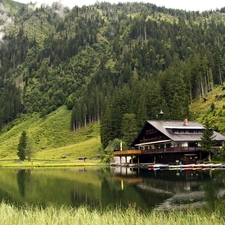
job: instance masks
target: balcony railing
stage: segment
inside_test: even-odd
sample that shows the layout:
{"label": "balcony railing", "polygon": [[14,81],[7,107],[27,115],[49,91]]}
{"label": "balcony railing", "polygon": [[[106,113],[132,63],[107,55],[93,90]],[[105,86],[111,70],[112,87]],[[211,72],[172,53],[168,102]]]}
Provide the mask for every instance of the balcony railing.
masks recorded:
{"label": "balcony railing", "polygon": [[142,150],[125,150],[121,151],[116,151],[114,152],[114,156],[127,156],[138,155],[142,154]]}
{"label": "balcony railing", "polygon": [[142,154],[146,154],[161,153],[166,153],[170,152],[174,153],[183,152],[189,152],[200,151],[200,147],[171,147],[167,148],[162,148],[154,149],[142,150]]}
{"label": "balcony railing", "polygon": [[130,156],[146,154],[169,153],[178,153],[182,152],[184,153],[191,152],[200,151],[200,147],[171,147],[169,148],[161,148],[157,149],[139,150],[130,150],[116,151],[114,152],[114,156]]}

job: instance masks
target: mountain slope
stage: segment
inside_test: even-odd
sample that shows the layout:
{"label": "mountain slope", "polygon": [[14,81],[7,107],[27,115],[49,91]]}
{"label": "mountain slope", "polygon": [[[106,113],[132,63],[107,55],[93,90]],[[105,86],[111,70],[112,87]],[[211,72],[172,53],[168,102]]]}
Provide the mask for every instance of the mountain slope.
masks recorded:
{"label": "mountain slope", "polygon": [[197,100],[197,99],[190,105],[191,115],[192,118],[195,119],[204,124],[206,120],[208,120],[211,127],[225,135],[225,104],[224,100],[225,96],[225,91],[224,86],[217,86],[214,90],[210,92],[203,98]]}
{"label": "mountain slope", "polygon": [[[87,127],[75,132],[70,131],[70,123],[71,111],[67,110],[65,106],[62,106],[50,114],[45,118],[40,118],[39,113],[31,115],[33,116],[24,115],[19,119],[15,120],[3,129],[2,133],[0,136],[0,155],[1,159],[17,158],[17,146],[19,142],[19,138],[23,130],[27,131],[28,137],[33,141],[35,152],[34,158],[45,159],[60,159],[65,156],[68,159],[75,159],[82,156],[85,156],[89,158],[93,157],[99,154],[99,149],[101,148],[100,137],[99,124],[88,125]],[[205,120],[208,119],[211,127],[225,135],[225,105],[224,101],[225,91],[223,87],[219,86],[214,89],[213,92],[209,92],[205,99],[195,100],[190,106],[191,115],[190,119],[196,120],[204,124]]]}
{"label": "mountain slope", "polygon": [[[57,3],[51,6],[44,6],[37,8],[32,4],[21,4],[5,0],[0,2],[0,129],[2,129],[2,156],[14,157],[19,135],[23,129],[28,129],[28,135],[31,135],[38,152],[49,158],[54,157],[51,150],[73,145],[92,137],[85,133],[76,140],[72,139],[70,130],[79,131],[88,124],[101,123],[101,139],[104,149],[110,140],[117,138],[123,139],[128,129],[125,125],[126,119],[133,118],[133,127],[137,127],[137,131],[147,119],[155,119],[158,112],[162,109],[164,113],[164,119],[182,119],[186,117],[191,118],[190,103],[207,95],[225,80],[225,44],[225,16],[224,9],[215,11],[197,12],[188,12],[181,10],[168,9],[151,4],[136,3],[112,4],[105,2],[79,8],[75,7],[71,10]],[[207,115],[213,117],[219,115],[214,106],[210,106],[211,110]],[[10,124],[19,124],[5,133]],[[64,104],[70,111],[60,112]],[[61,117],[51,120],[54,116],[54,112],[58,115],[62,112]],[[22,115],[24,122],[20,120],[12,121]],[[64,120],[63,115],[67,118],[64,123],[58,124],[60,120]],[[213,124],[215,128],[219,129],[221,125]],[[208,105],[209,99],[203,104]],[[65,132],[57,128],[62,127]],[[36,127],[30,126],[32,122]],[[130,138],[124,141],[129,142]]]}
{"label": "mountain slope", "polygon": [[[52,113],[45,118],[40,118],[38,114],[34,114],[30,116],[25,115],[21,118],[14,121],[10,124],[11,128],[9,126],[5,127],[0,137],[0,158],[17,158],[17,148],[19,140],[21,134],[24,130],[27,132],[28,138],[32,140],[35,152],[34,158],[51,159],[59,159],[65,156],[70,159],[75,159],[80,156],[85,156],[89,158],[99,154],[98,150],[101,146],[100,142],[99,129],[99,124],[91,125],[73,133],[70,129],[70,123],[71,111],[67,110],[65,106],[62,106]],[[8,131],[5,129],[9,129]]]}

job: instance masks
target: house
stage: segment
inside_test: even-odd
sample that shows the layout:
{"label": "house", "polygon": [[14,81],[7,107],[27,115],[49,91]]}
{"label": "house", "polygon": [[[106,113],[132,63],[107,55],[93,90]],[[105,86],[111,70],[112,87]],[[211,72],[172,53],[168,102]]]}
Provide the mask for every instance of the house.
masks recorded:
{"label": "house", "polygon": [[[131,162],[142,163],[156,163],[183,164],[196,163],[206,158],[209,153],[201,150],[200,143],[203,132],[205,128],[202,124],[194,121],[188,121],[188,118],[183,121],[177,121],[149,120],[147,121],[137,137],[133,142],[131,146],[131,150],[122,151],[114,152],[114,156],[124,157],[131,156],[133,160]],[[214,131],[214,138],[217,143],[215,147],[219,152],[225,140],[225,136],[222,135]]]}

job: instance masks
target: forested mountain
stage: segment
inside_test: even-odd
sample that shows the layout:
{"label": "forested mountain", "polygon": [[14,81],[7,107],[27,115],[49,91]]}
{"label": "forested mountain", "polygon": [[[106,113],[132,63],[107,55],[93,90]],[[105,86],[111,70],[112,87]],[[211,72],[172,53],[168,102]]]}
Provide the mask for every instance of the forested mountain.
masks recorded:
{"label": "forested mountain", "polygon": [[64,104],[71,110],[71,130],[76,130],[90,123],[101,122],[101,139],[104,149],[110,140],[117,138],[123,139],[128,145],[147,119],[156,119],[159,112],[163,110],[165,119],[183,119],[191,116],[189,110],[190,105],[194,99],[205,98],[208,92],[213,92],[215,86],[222,85],[225,77],[225,8],[215,11],[196,12],[170,9],[146,3],[127,3],[111,4],[106,2],[88,6],[68,8],[56,2],[51,6],[42,6],[38,8],[33,4],[28,5],[17,3],[11,0],[0,0],[0,128],[22,114],[39,112],[42,118]]}

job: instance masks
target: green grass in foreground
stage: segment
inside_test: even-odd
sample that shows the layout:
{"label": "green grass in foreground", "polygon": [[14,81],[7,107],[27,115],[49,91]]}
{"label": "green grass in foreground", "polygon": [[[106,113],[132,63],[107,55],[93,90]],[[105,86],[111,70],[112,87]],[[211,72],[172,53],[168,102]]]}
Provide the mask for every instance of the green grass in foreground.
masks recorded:
{"label": "green grass in foreground", "polygon": [[90,225],[94,224],[99,225],[111,224],[130,225],[136,224],[141,225],[152,224],[156,225],[160,225],[164,224],[169,225],[179,224],[186,225],[217,225],[225,224],[225,220],[220,211],[212,213],[207,213],[201,210],[199,211],[175,211],[167,213],[159,212],[153,212],[148,214],[144,214],[139,212],[134,208],[130,208],[124,211],[120,209],[115,209],[113,210],[107,209],[103,211],[95,209],[90,211],[84,206],[77,209],[65,207],[58,207],[49,206],[44,209],[36,207],[33,208],[24,206],[17,208],[13,206],[1,203],[0,208],[0,218],[1,224],[8,225],[20,224],[22,225],[26,224],[33,225],[46,225],[44,224],[53,225],[71,225],[75,224],[80,225]]}

